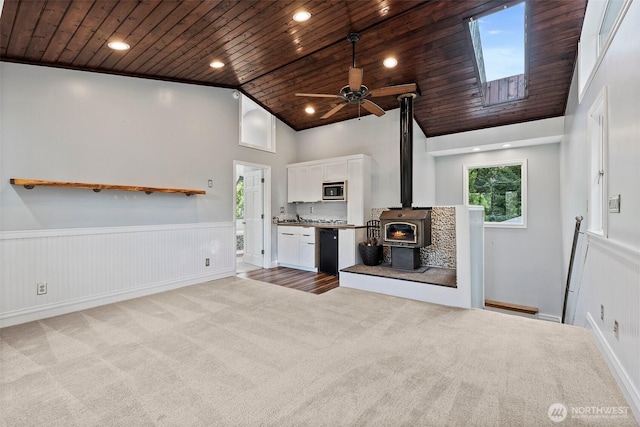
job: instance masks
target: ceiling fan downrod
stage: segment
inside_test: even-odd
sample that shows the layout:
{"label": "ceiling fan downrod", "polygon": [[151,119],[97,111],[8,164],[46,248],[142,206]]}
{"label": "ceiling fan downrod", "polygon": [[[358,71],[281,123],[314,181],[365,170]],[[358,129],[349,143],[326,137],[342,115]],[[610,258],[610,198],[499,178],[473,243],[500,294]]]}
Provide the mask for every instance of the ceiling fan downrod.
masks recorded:
{"label": "ceiling fan downrod", "polygon": [[360,37],[358,33],[350,33],[346,39],[352,43],[352,67],[356,69],[355,54],[355,46],[356,42],[360,40]]}

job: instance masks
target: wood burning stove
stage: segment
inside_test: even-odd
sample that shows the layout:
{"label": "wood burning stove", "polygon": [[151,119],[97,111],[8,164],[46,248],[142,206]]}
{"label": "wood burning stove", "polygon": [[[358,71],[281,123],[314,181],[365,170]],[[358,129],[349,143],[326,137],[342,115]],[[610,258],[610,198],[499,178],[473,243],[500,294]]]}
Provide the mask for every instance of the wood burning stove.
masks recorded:
{"label": "wood burning stove", "polygon": [[414,270],[420,267],[420,248],[431,245],[431,208],[412,208],[413,185],[412,187],[413,164],[413,100],[417,97],[417,93],[408,93],[399,96],[400,108],[400,169],[401,173],[400,186],[401,208],[393,208],[382,212],[380,217],[381,225],[381,237],[383,245],[391,246],[392,268],[407,270]]}
{"label": "wood burning stove", "polygon": [[380,232],[383,245],[391,246],[392,255],[391,253],[392,268],[407,270],[414,270],[420,267],[420,248],[431,245],[431,208],[392,208],[381,213],[380,218],[381,228]]}
{"label": "wood burning stove", "polygon": [[383,244],[391,246],[406,247],[422,247],[431,245],[431,208],[391,208],[390,210],[384,211],[380,214],[381,228],[381,236]]}

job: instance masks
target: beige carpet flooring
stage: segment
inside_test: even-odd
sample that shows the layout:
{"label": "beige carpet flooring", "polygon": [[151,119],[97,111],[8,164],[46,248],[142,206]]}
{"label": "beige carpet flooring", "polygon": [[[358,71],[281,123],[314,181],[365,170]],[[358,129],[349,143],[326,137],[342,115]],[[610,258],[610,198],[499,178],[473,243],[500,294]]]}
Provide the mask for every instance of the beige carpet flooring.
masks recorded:
{"label": "beige carpet flooring", "polygon": [[11,426],[457,426],[637,425],[629,409],[625,419],[568,418],[560,424],[552,423],[547,414],[550,404],[561,403],[568,407],[628,407],[587,329],[478,310],[458,309],[343,288],[315,295],[241,278],[229,278],[0,330],[0,425]]}

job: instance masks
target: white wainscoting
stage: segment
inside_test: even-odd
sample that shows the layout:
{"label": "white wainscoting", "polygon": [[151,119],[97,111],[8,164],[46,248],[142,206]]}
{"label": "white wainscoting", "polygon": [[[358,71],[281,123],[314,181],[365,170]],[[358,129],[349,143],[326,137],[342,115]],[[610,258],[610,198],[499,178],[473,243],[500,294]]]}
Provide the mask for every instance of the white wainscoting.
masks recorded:
{"label": "white wainscoting", "polygon": [[[190,224],[25,231],[0,232],[0,327],[12,325],[180,287],[235,275],[235,239],[233,222]],[[47,294],[38,296],[36,291],[38,282],[47,282]],[[210,258],[210,266],[205,265],[205,258]]]}
{"label": "white wainscoting", "polygon": [[[627,399],[637,419],[640,420],[640,251],[620,245],[602,237],[587,234],[588,244],[586,259],[584,264],[578,299],[578,311],[582,308],[586,309],[586,325],[592,328],[595,337]],[[617,320],[618,326],[618,339],[614,334],[614,324]],[[604,308],[604,319],[601,319],[601,304]]]}

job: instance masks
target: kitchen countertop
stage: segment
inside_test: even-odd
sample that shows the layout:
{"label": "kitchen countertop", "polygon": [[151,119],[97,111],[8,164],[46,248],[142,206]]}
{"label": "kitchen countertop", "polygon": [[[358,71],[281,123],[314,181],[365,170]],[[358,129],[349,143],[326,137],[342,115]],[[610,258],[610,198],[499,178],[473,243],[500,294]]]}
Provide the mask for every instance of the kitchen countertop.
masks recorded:
{"label": "kitchen countertop", "polygon": [[366,225],[358,226],[351,224],[341,224],[322,222],[278,222],[277,225],[280,226],[287,226],[310,227],[321,228],[344,229],[349,229],[366,228]]}

